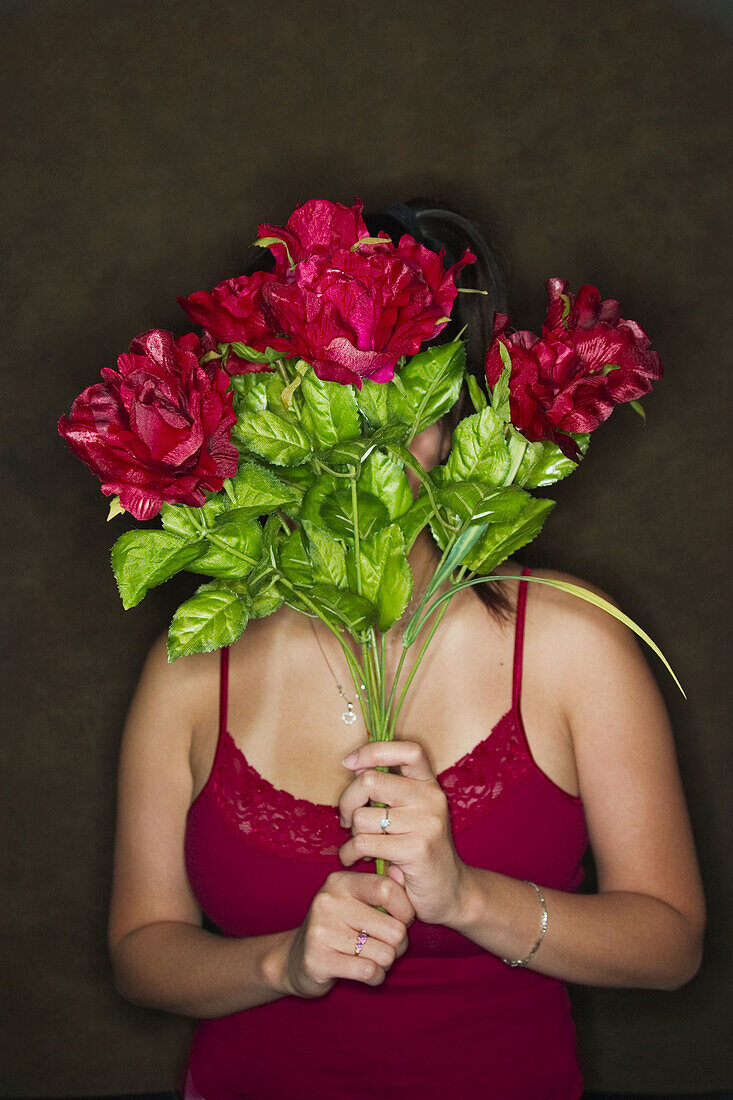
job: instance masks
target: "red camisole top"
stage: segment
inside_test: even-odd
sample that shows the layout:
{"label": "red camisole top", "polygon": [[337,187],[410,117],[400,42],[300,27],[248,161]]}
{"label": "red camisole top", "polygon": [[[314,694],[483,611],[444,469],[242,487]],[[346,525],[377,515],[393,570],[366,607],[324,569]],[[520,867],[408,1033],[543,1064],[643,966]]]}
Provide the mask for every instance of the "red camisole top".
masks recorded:
{"label": "red camisole top", "polygon": [[[186,1100],[335,1100],[375,1098],[441,1100],[450,1095],[466,1100],[576,1100],[583,1092],[567,990],[564,983],[527,968],[512,968],[456,930],[415,920],[408,930],[408,950],[391,965],[381,986],[340,978],[327,994],[315,1000],[289,996],[224,1017],[199,1021],[191,1042],[182,1090]],[[254,936],[299,927],[329,872],[344,869],[337,852],[352,834],[339,823],[338,807],[297,798],[271,784],[250,765],[226,728],[228,649],[221,650],[220,732],[210,777],[188,810],[184,856],[190,883],[205,915],[228,937]],[[516,615],[511,708],[476,747],[436,777],[447,796],[455,847],[463,862],[557,890],[575,891],[580,884],[587,834],[582,802],[559,787],[535,763],[524,731],[520,708],[523,635],[528,583],[520,581]],[[374,874],[374,864],[358,860],[350,869]]]}

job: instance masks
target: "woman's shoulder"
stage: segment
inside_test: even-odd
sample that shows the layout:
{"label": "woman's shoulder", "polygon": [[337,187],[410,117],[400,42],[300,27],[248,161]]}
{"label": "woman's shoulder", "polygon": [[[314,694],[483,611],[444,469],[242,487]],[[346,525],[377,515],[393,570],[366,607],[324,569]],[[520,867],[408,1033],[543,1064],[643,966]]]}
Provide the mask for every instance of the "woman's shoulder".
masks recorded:
{"label": "woman's shoulder", "polygon": [[[532,596],[527,605],[527,617],[532,626],[536,640],[546,655],[546,666],[556,681],[571,726],[577,727],[580,715],[617,710],[626,704],[659,706],[660,689],[646,652],[634,631],[608,610],[592,602],[596,596],[616,610],[634,620],[636,616],[620,606],[615,596],[588,579],[550,568],[538,568],[531,571],[537,579],[530,589]],[[577,587],[581,594],[557,585]]]}
{"label": "woman's shoulder", "polygon": [[614,595],[603,589],[595,582],[567,572],[547,567],[532,567],[529,574],[531,598],[537,624],[553,631],[560,628],[574,633],[588,633],[615,636],[629,632],[615,616],[599,605],[599,600],[609,604],[619,612],[621,609]]}
{"label": "woman's shoulder", "polygon": [[[193,729],[200,718],[208,719],[212,713],[218,713],[222,651],[219,647],[207,652],[197,652],[171,660],[168,651],[168,630],[157,636],[147,651],[137,690],[142,690],[166,701],[172,712],[182,715],[186,726]],[[237,679],[253,674],[263,650],[271,645],[270,636],[273,632],[273,623],[266,619],[250,620],[242,635],[229,649],[230,668],[236,668]]]}
{"label": "woman's shoulder", "polygon": [[535,636],[548,653],[555,675],[563,677],[565,689],[572,685],[583,691],[589,677],[627,673],[633,665],[646,665],[636,634],[607,608],[599,605],[597,601],[602,601],[620,613],[625,614],[616,597],[591,580],[549,567],[531,568],[527,607],[527,620]]}
{"label": "woman's shoulder", "polygon": [[[534,567],[530,568],[529,576],[550,582],[556,582],[578,586],[612,603],[617,606],[613,596],[603,589],[593,581],[567,572],[548,567]],[[578,598],[548,583],[541,585],[544,597],[558,609],[575,606],[572,602]]]}

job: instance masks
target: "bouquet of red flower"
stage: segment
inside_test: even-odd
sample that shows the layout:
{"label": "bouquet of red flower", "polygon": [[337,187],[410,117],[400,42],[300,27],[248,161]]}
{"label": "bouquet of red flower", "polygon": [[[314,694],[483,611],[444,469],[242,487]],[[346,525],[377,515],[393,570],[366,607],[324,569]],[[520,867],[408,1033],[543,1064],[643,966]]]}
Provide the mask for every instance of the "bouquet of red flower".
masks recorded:
{"label": "bouquet of red flower", "polygon": [[[439,256],[405,233],[396,246],[386,232],[370,237],[357,198],[352,207],[314,199],[297,208],[284,227],[260,224],[257,244],[272,250],[274,271],[233,278],[177,301],[203,332],[179,337],[155,328],[136,337],[117,363],[77,397],[57,428],[73,452],[100,478],[102,492],[112,498],[108,519],[125,511],[143,522],[160,515],[161,527],[127,530],[112,546],[112,565],[125,609],[138,605],[149,589],[184,569],[209,578],[175,611],[168,635],[169,660],[234,644],[251,619],[271,614],[283,604],[324,621],[342,646],[372,740],[390,740],[410,682],[452,596],[469,585],[503,576],[489,573],[538,534],[555,502],[531,493],[572,473],[587,451],[590,434],[623,401],[644,415],[638,400],[663,373],[644,330],[588,284],[572,295],[565,280],[547,279],[549,303],[540,338],[528,331],[510,332],[508,315],[497,313],[486,359],[486,391],[466,372],[464,342],[430,345],[449,321],[459,272],[476,258],[468,251],[447,270]],[[391,685],[386,682],[384,636],[406,611],[414,585],[407,552],[428,523],[443,556],[404,632],[402,657]],[[458,422],[446,463],[426,472],[409,449],[414,436],[451,410],[465,384],[476,412]],[[621,619],[652,647],[678,681],[656,644],[618,608],[580,586],[531,576],[526,579],[571,591]],[[428,631],[406,683],[400,684],[406,652]],[[414,471],[421,488],[414,498],[404,468]]]}

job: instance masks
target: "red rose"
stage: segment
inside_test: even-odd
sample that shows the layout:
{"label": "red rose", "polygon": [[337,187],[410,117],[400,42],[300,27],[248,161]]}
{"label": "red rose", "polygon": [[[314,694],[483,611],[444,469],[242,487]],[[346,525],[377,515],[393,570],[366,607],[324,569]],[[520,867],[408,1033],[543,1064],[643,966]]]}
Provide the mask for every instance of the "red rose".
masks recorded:
{"label": "red rose", "polygon": [[610,364],[618,367],[607,374],[607,391],[614,403],[622,403],[636,398],[650,391],[653,381],[664,376],[660,355],[649,350],[650,340],[643,328],[635,321],[622,318],[618,301],[611,299],[603,301],[597,288],[588,284],[581,285],[577,296],[567,291],[568,281],[550,277],[546,282],[549,303],[541,337],[549,342],[562,341],[575,349],[589,374],[597,374]]}
{"label": "red rose", "polygon": [[[370,237],[361,215],[363,203],[356,197],[352,208],[325,200],[311,200],[296,208],[284,227],[260,223],[259,232],[276,258],[275,272],[236,277],[218,285],[211,294],[202,291],[178,300],[190,318],[221,342],[239,341],[261,352],[270,347],[288,357],[299,357],[312,364],[317,377],[360,386],[362,378],[389,382],[400,357],[415,354],[423,341],[433,338],[446,326],[457,291],[454,280],[461,269],[476,258],[468,249],[458,262],[445,270],[443,249],[438,256],[405,233],[396,247],[387,233],[379,233],[380,242]],[[229,374],[271,369],[263,364],[242,361],[230,351],[226,367]]]}
{"label": "red rose", "polygon": [[258,226],[258,233],[261,238],[277,237],[285,244],[274,242],[268,245],[276,260],[275,271],[279,277],[286,278],[290,269],[289,257],[296,264],[315,255],[329,255],[337,249],[349,250],[357,240],[369,236],[369,232],[361,216],[364,202],[355,196],[352,208],[342,204],[320,199],[309,200],[294,210],[284,227],[263,223]]}
{"label": "red rose", "polygon": [[311,364],[318,378],[353,384],[360,388],[362,378],[383,382],[391,380],[399,357],[416,354],[422,342],[441,332],[457,291],[453,280],[462,267],[476,259],[468,250],[452,268],[444,271],[441,258],[404,236],[398,249],[391,243],[364,246],[357,251],[338,249],[327,255],[316,255],[297,264],[288,282],[270,282],[263,288],[264,312],[271,326],[290,336],[296,354]]}
{"label": "red rose", "polygon": [[[268,283],[278,281],[278,275],[259,271],[249,276],[239,276],[223,281],[210,292],[198,291],[186,298],[180,296],[176,299],[192,321],[202,326],[214,339],[223,343],[240,342],[263,353],[268,346],[287,355],[293,355],[292,343],[271,331],[262,312],[262,290]],[[226,365],[228,374],[241,374],[272,369],[266,364],[248,361],[239,357],[230,349]]]}
{"label": "red rose", "polygon": [[136,337],[117,361],[118,371],[106,368],[100,371],[104,381],[87,387],[72,403],[70,414],[59,419],[58,430],[72,451],[100,478],[104,495],[119,494],[121,505],[139,521],[154,518],[165,501],[201,506],[205,501],[205,491],[218,491],[226,478],[236,474],[239,450],[230,441],[231,428],[236,420],[226,374],[213,363],[200,366],[201,342],[193,332],[178,338],[165,331],[152,329]]}
{"label": "red rose", "polygon": [[489,387],[493,388],[504,369],[500,351],[500,343],[508,350],[512,366],[509,382],[511,421],[529,441],[553,441],[571,460],[578,461],[582,452],[568,433],[591,432],[611,414],[616,404],[637,398],[651,389],[653,379],[661,377],[662,369],[658,354],[647,351],[649,339],[637,323],[619,320],[616,302],[601,303],[597,288],[585,287],[576,304],[570,299],[570,312],[566,318],[578,322],[579,328],[566,328],[560,319],[564,303],[554,292],[563,293],[568,283],[550,278],[546,284],[552,300],[542,339],[527,330],[508,333],[508,315],[497,313],[494,320],[493,340],[486,357],[486,376]]}

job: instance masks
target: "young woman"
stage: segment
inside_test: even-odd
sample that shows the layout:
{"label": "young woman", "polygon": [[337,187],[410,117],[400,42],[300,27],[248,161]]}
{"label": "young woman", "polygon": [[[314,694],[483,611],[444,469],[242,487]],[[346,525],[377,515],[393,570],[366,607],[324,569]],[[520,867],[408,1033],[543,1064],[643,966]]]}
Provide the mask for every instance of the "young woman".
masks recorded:
{"label": "young woman", "polygon": [[[572,1100],[583,1092],[565,982],[674,990],[699,970],[705,917],[699,872],[666,709],[654,676],[633,634],[602,610],[549,586],[521,580],[527,574],[593,585],[552,569],[528,569],[509,559],[494,572],[518,578],[466,590],[453,600],[411,687],[394,743],[369,743],[340,647],[323,625],[287,608],[251,624],[232,649],[168,662],[164,635],[150,649],[124,728],[119,770],[118,821],[108,942],[118,991],[132,1002],[199,1019],[182,1084],[186,1100],[402,1097],[439,1097]],[[480,376],[495,309],[506,311],[505,286],[494,255],[476,225],[443,204],[415,202],[366,221],[370,232],[418,235],[429,248],[447,247],[446,265],[469,247],[479,259],[461,273],[458,285],[488,289],[491,296],[459,295],[444,340],[467,326],[469,368]],[[445,459],[455,418],[471,410],[462,407],[416,437],[411,447],[426,469]],[[411,550],[415,607],[439,556],[427,529]],[[577,896],[583,854],[589,842],[597,867],[598,893]],[[401,649],[399,623],[386,637],[392,673]],[[375,874],[375,857],[390,860],[388,877]]]}

